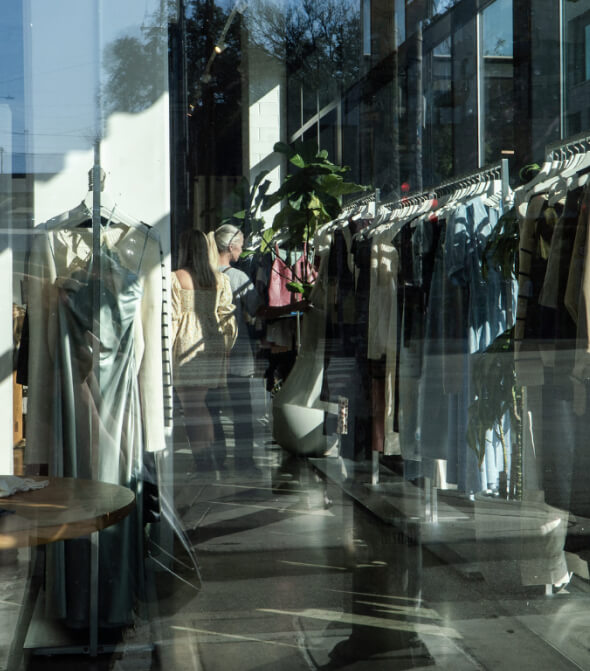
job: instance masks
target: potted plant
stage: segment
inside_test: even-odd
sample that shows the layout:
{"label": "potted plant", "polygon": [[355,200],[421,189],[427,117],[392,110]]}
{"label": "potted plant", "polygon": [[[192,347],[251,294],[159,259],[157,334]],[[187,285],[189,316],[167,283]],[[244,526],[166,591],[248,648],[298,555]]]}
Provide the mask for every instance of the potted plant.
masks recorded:
{"label": "potted plant", "polygon": [[261,251],[274,253],[272,240],[277,233],[281,232],[282,244],[288,249],[303,249],[302,277],[295,276],[287,285],[289,289],[306,297],[312,287],[307,274],[308,263],[306,243],[313,239],[316,230],[324,224],[334,219],[341,213],[343,205],[343,196],[364,191],[369,188],[346,180],[349,168],[336,165],[328,159],[328,152],[320,149],[315,141],[296,141],[291,144],[279,142],[274,145],[274,151],[286,157],[291,169],[281,185],[274,193],[262,195],[262,212],[282,202],[282,208],[274,217],[271,230],[265,231]]}

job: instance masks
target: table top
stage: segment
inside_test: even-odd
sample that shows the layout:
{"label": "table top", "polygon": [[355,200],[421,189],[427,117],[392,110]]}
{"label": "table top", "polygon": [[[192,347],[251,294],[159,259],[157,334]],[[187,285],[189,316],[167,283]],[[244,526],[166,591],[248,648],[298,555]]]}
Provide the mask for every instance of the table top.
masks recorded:
{"label": "table top", "polygon": [[42,544],[84,536],[117,523],[130,513],[135,504],[135,494],[129,489],[122,486],[96,481],[71,478],[47,477],[37,477],[36,480],[49,480],[49,485],[43,488],[26,492],[20,492],[11,496],[0,498],[0,507],[15,513],[0,515],[0,550]]}

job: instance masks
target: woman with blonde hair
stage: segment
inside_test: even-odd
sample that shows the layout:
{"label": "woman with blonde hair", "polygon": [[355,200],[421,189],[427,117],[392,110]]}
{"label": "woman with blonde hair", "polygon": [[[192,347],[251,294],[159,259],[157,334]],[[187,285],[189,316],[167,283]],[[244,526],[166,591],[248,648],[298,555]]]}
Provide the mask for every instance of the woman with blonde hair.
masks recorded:
{"label": "woman with blonde hair", "polygon": [[172,275],[172,321],[174,386],[183,409],[187,434],[197,468],[201,470],[209,470],[215,467],[211,450],[213,439],[213,424],[205,400],[208,389],[226,386],[229,354],[237,335],[237,329],[230,280],[211,266],[209,242],[204,233],[197,230],[188,230],[181,237],[179,268]]}

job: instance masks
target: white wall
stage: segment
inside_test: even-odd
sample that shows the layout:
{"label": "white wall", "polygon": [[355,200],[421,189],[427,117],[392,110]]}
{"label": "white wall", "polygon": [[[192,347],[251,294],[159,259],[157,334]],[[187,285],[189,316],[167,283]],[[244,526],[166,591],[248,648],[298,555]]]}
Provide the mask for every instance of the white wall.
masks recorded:
{"label": "white wall", "polygon": [[2,170],[0,174],[0,229],[2,233],[0,239],[0,314],[5,316],[0,323],[0,474],[13,474],[13,466],[12,365],[13,336],[12,331],[12,277],[13,269],[10,232],[12,225],[10,208],[4,205],[11,203],[11,180],[10,176],[12,157],[11,129],[12,125],[11,113],[8,105],[2,104],[0,108],[0,139]]}
{"label": "white wall", "polygon": [[[247,173],[251,183],[261,171],[267,169],[271,171],[267,177],[271,182],[269,193],[275,191],[280,185],[285,173],[285,164],[282,156],[273,153],[273,145],[278,141],[287,142],[286,113],[286,73],[285,64],[270,56],[260,47],[249,45],[247,59],[248,67],[248,134],[249,144]],[[274,216],[279,210],[279,205],[264,213],[266,224],[270,225]]]}
{"label": "white wall", "polygon": [[[101,145],[101,164],[107,175],[105,189],[125,212],[152,225],[159,224],[161,236],[169,235],[169,131],[167,83],[167,25],[164,18],[161,26],[162,58],[158,63],[151,62],[138,73],[142,78],[147,74],[163,93],[137,113],[109,113],[104,91],[106,79],[105,63],[118,40],[145,40],[141,26],[154,25],[161,0],[84,0],[29,0],[28,11],[29,20],[30,70],[26,75],[30,82],[30,126],[27,130],[29,142],[30,171],[35,174],[34,199],[34,223],[39,223],[75,206],[85,197],[88,187],[88,172],[93,164],[93,145],[98,137]],[[132,87],[137,83],[128,78],[126,85]]]}

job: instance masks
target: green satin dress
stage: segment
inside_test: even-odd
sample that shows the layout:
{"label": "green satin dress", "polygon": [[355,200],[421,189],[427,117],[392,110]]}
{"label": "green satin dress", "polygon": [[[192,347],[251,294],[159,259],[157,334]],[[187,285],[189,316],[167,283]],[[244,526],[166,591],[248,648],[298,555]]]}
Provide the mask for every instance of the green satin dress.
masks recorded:
{"label": "green satin dress", "polygon": [[[136,510],[123,521],[99,533],[99,627],[116,627],[130,625],[136,600],[143,587],[143,536],[141,502],[142,447],[143,443],[140,401],[134,347],[134,325],[142,297],[140,274],[141,257],[134,272],[124,265],[117,254],[103,243],[101,250],[99,305],[99,329],[95,328],[96,283],[92,263],[66,278],[57,278],[56,285],[59,297],[55,324],[58,331],[55,364],[55,390],[47,390],[55,397],[55,445],[63,445],[51,468],[55,475],[95,479],[129,487],[138,494]],[[90,543],[88,539],[75,539],[50,546],[48,556],[47,602],[52,616],[62,618],[69,627],[83,628],[88,626],[90,595]],[[99,365],[93,364],[93,351],[98,346],[100,353]]]}

